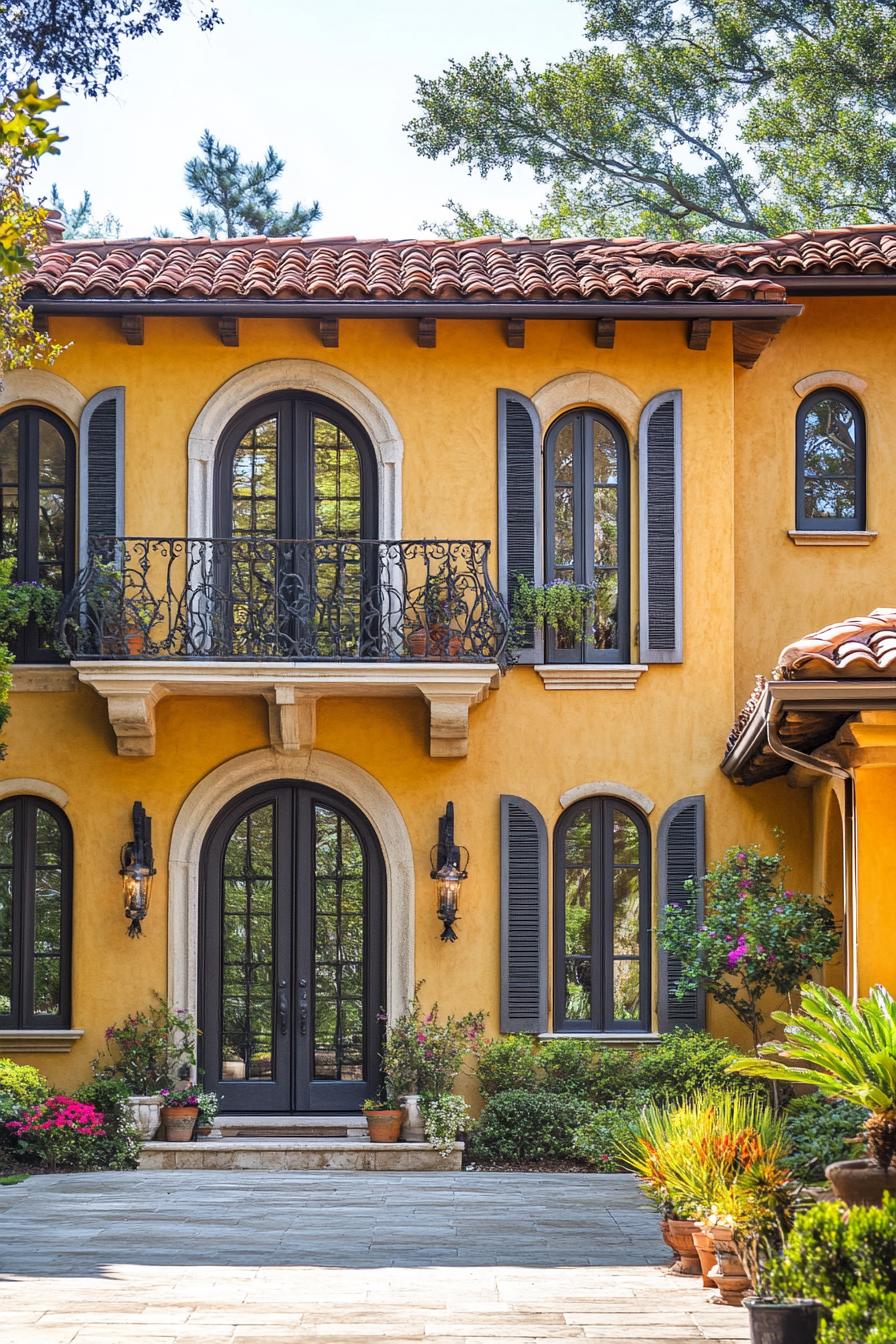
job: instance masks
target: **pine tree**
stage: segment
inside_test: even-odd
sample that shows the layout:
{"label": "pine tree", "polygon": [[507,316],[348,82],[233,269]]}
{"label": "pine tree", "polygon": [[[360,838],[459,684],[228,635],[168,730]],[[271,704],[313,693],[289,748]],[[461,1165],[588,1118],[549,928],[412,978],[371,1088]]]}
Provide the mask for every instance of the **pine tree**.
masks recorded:
{"label": "pine tree", "polygon": [[193,234],[207,233],[212,238],[252,235],[280,236],[305,236],[321,214],[318,202],[305,206],[297,202],[290,211],[279,209],[279,193],[273,185],[283,172],[285,164],[270,145],[262,162],[244,162],[234,146],[221,143],[206,128],[199,141],[200,153],[185,164],[185,180],[190,191],[198,198],[201,208],[182,210],[182,217]]}
{"label": "pine tree", "polygon": [[102,217],[93,216],[92,202],[89,192],[85,190],[80,201],[75,206],[67,206],[54,183],[51,189],[51,206],[60,213],[64,230],[64,236],[69,239],[80,238],[119,238],[121,231],[121,221],[110,213]]}

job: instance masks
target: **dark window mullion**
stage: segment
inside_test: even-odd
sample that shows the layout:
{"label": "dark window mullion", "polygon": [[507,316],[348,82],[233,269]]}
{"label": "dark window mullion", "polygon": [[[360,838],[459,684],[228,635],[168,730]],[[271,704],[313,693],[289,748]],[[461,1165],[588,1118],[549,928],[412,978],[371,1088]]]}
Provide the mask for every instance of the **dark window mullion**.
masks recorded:
{"label": "dark window mullion", "polygon": [[603,1030],[610,1030],[615,1022],[613,999],[613,979],[615,946],[614,933],[614,857],[613,828],[615,800],[609,799],[600,801],[604,850],[604,860],[601,872],[602,900],[602,924],[604,940],[604,951],[601,963],[602,990]]}
{"label": "dark window mullion", "polygon": [[26,849],[24,799],[18,798],[12,805],[13,817],[12,840],[12,983],[11,1014],[14,1027],[20,1028],[24,1026],[24,982],[26,978],[24,972],[27,954],[25,907],[26,903],[25,870],[24,858]]}
{"label": "dark window mullion", "polygon": [[591,1026],[596,1031],[601,1031],[604,1017],[602,960],[604,953],[603,909],[602,900],[602,873],[604,849],[604,838],[602,832],[602,817],[600,799],[593,799],[589,805],[591,832],[590,849],[591,871],[590,889],[591,919]]}
{"label": "dark window mullion", "polygon": [[35,1021],[34,998],[36,873],[35,859],[36,849],[36,827],[37,809],[33,799],[26,798],[19,801],[19,867],[18,898],[20,910],[21,950],[20,960],[21,972],[19,988],[19,1022],[22,1027],[33,1026]]}

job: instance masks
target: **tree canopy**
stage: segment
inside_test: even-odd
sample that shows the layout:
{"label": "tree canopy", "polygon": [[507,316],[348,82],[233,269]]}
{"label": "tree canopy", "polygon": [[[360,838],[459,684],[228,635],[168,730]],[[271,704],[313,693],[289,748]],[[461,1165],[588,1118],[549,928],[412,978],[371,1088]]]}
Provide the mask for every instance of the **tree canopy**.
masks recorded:
{"label": "tree canopy", "polygon": [[305,206],[298,202],[288,211],[279,208],[279,193],[273,185],[284,171],[285,163],[270,145],[261,163],[244,162],[234,146],[221,143],[206,128],[199,141],[200,153],[185,164],[185,177],[188,188],[197,196],[202,208],[182,210],[182,217],[193,234],[208,233],[210,237],[254,235],[280,236],[305,235],[321,214],[318,202]]}
{"label": "tree canopy", "polygon": [[119,238],[121,230],[121,221],[110,213],[100,216],[94,215],[92,199],[89,192],[85,189],[81,198],[76,204],[66,205],[55,183],[51,187],[50,205],[59,212],[64,229],[64,235],[67,239],[80,238]]}
{"label": "tree canopy", "polygon": [[[108,85],[121,76],[120,49],[122,42],[160,32],[165,23],[180,19],[184,0],[0,0],[0,87],[6,90],[21,88],[35,78],[58,88],[67,87],[94,97],[106,93]],[[214,4],[200,3],[196,17],[201,28],[210,29],[221,21]]]}
{"label": "tree canopy", "polygon": [[[896,213],[896,0],[578,0],[584,11],[586,45],[558,63],[544,66],[486,53],[464,64],[453,60],[438,78],[417,78],[418,115],[405,127],[417,152],[431,159],[444,155],[480,174],[526,166],[550,190],[537,224],[548,231],[731,239],[770,236],[789,229],[893,218]],[[448,230],[476,229],[476,217],[463,221],[456,206]]]}

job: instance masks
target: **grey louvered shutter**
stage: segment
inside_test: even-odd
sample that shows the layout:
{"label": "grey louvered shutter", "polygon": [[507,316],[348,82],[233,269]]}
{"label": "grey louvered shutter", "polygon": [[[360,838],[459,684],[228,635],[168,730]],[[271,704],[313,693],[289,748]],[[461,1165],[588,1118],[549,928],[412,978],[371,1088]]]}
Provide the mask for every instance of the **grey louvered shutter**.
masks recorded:
{"label": "grey louvered shutter", "polygon": [[501,1031],[539,1033],[547,1030],[548,974],[548,927],[547,832],[543,817],[530,803],[516,796],[502,795],[500,803],[501,851]]}
{"label": "grey louvered shutter", "polygon": [[640,560],[640,661],[645,662],[681,662],[683,658],[681,395],[680,391],[670,391],[653,398],[642,413],[639,431]]}
{"label": "grey louvered shutter", "polygon": [[[505,389],[498,390],[499,587],[511,607],[518,576],[523,575],[535,586],[544,582],[543,506],[541,428],[537,410],[525,396]],[[544,657],[544,632],[530,627],[523,632],[517,651],[518,660],[523,663],[539,663]]]}
{"label": "grey louvered shutter", "polygon": [[87,560],[89,538],[122,535],[124,528],[124,470],[123,455],[124,433],[124,387],[115,387],[101,391],[91,398],[83,411],[80,424],[80,541],[82,564]]}
{"label": "grey louvered shutter", "polygon": [[[703,923],[704,909],[702,880],[705,872],[705,801],[703,795],[685,797],[672,805],[663,816],[658,832],[658,864],[660,920],[662,926],[666,907],[671,905],[687,910],[692,918],[695,931]],[[677,1027],[703,1028],[705,1024],[705,994],[702,990],[690,991],[679,998],[675,992],[681,967],[678,960],[661,951],[658,1013],[661,1032]],[[696,879],[697,887],[694,893],[685,890],[684,883],[690,878]]]}

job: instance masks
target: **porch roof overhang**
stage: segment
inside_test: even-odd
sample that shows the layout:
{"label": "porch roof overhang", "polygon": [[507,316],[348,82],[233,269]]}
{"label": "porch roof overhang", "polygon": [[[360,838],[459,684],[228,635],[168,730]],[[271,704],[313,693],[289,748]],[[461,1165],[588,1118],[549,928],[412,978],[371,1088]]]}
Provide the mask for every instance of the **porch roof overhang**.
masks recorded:
{"label": "porch roof overhang", "polygon": [[[826,762],[833,765],[833,743],[844,723],[862,712],[896,708],[896,680],[865,680],[771,681],[762,684],[741,719],[738,732],[731,742],[721,763],[722,772],[737,783],[749,785],[787,774],[795,767],[793,757],[781,754],[781,745],[805,756],[816,757],[821,769]],[[804,782],[798,772],[793,778],[794,783]]]}
{"label": "porch roof overhang", "polygon": [[469,711],[500,686],[501,672],[497,663],[440,662],[401,664],[336,662],[290,663],[278,661],[137,660],[121,662],[102,660],[76,660],[71,663],[80,680],[105,698],[119,756],[151,757],[156,751],[156,705],[167,696],[262,696],[267,703],[270,746],[289,754],[310,750],[315,745],[317,701],[323,697],[421,697],[429,707],[428,753],[435,758],[467,756]]}

